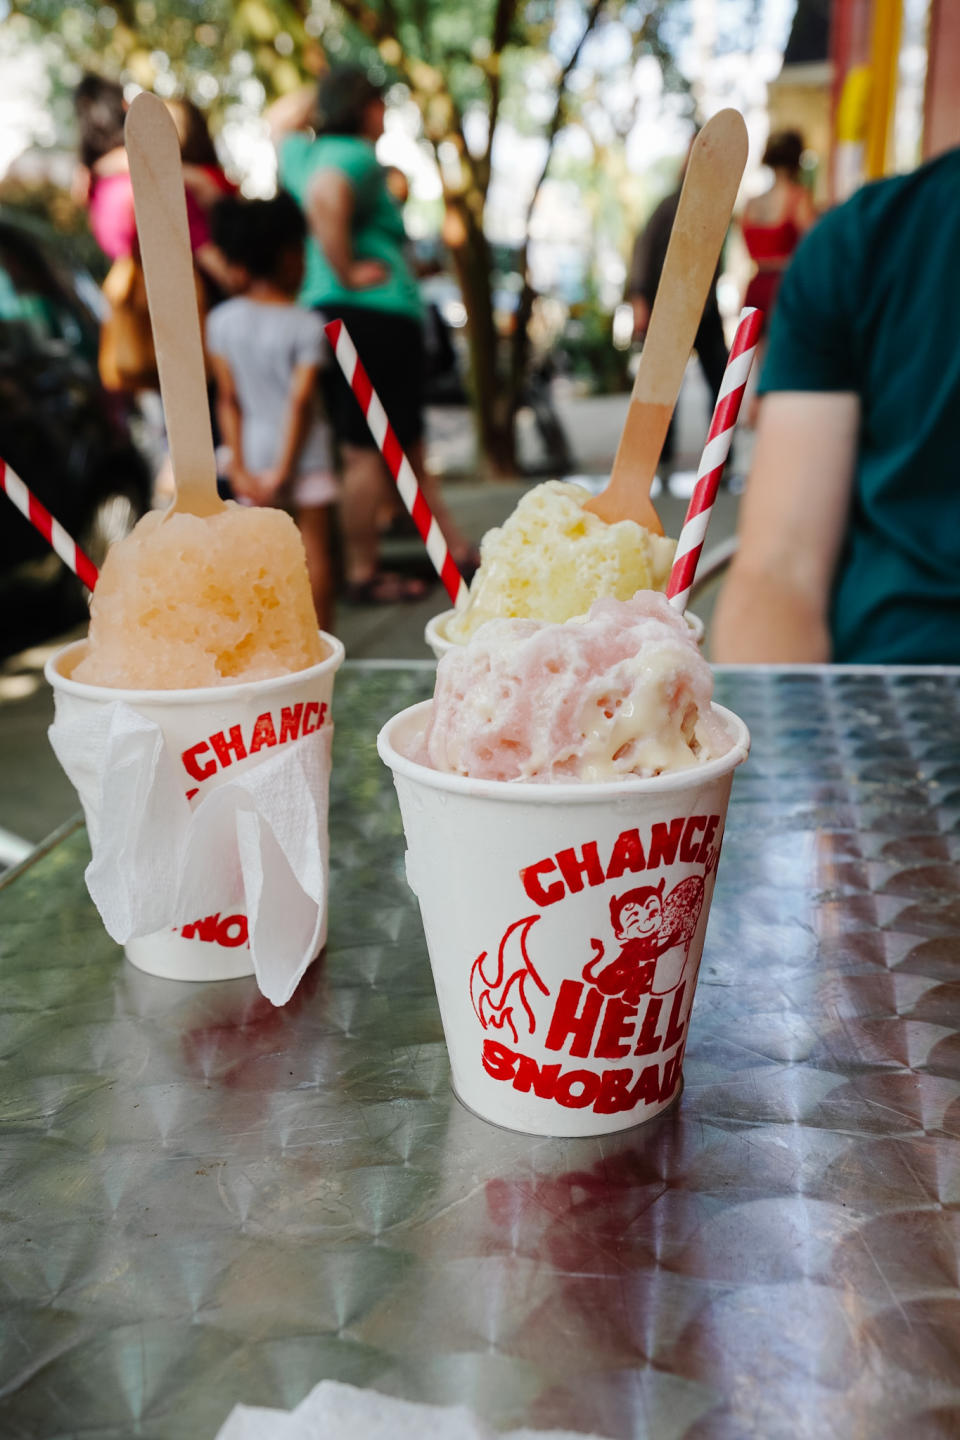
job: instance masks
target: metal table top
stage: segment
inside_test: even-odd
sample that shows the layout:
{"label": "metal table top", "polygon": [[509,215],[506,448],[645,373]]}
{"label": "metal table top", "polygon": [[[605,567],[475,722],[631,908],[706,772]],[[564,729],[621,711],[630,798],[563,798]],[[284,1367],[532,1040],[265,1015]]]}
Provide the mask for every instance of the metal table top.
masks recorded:
{"label": "metal table top", "polygon": [[418,1400],[467,1403],[496,1424],[580,1427],[613,1437],[703,1440],[957,1435],[960,1416],[960,672],[721,672],[717,697],[743,714],[755,736],[751,761],[737,774],[678,1106],[642,1129],[588,1142],[532,1139],[487,1127],[454,1100],[418,915],[403,877],[401,824],[389,778],[371,743],[386,716],[430,691],[428,669],[346,667],[337,681],[330,947],[286,1009],[275,1011],[248,981],[189,986],[135,972],[104,933],[83,888],[84,831],[64,837],[0,891],[0,1153],[3,1219],[0,1433],[4,1436],[208,1440],[236,1401],[289,1409],[325,1376]]}

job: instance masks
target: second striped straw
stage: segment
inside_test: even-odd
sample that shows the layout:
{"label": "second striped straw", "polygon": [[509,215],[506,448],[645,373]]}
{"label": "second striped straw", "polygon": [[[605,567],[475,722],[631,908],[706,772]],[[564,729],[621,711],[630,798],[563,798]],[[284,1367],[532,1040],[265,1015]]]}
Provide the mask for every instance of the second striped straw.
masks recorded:
{"label": "second striped straw", "polygon": [[671,605],[682,613],[686,607],[724,467],[729,453],[736,423],[756,349],[763,317],[761,310],[750,308],[742,312],[723,378],[697,474],[697,480],[679,537],[666,593]]}
{"label": "second striped straw", "polygon": [[405,505],[410,514],[425,545],[428,554],[454,606],[459,608],[467,602],[468,590],[407,458],[342,320],[336,319],[326,324],[325,329],[337,360],[360,406]]}
{"label": "second striped straw", "polygon": [[60,524],[32,493],[18,475],[0,458],[0,488],[23,515],[43,536],[61,559],[91,592],[99,579],[97,568]]}

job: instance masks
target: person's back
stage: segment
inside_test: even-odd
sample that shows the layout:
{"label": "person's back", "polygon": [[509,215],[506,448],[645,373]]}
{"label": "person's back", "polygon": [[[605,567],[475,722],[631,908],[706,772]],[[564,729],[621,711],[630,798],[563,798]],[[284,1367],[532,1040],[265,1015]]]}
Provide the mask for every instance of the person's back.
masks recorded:
{"label": "person's back", "polygon": [[358,260],[378,262],[386,271],[379,283],[361,286],[345,285],[331,260],[313,237],[308,238],[305,276],[300,299],[303,304],[321,307],[345,303],[408,316],[419,322],[423,310],[418,288],[406,258],[406,237],[400,209],[387,188],[386,174],[376,158],[373,145],[362,136],[330,134],[311,137],[301,134],[289,135],[281,146],[279,158],[281,181],[306,212],[310,206],[310,189],[315,176],[326,171],[339,172],[350,184],[353,196],[351,224],[353,253]]}
{"label": "person's back", "polygon": [[[277,462],[288,413],[292,380],[297,367],[302,364],[320,365],[326,348],[319,317],[293,303],[265,302],[239,294],[216,307],[207,318],[207,337],[210,350],[228,360],[243,418],[243,450],[246,469],[255,475],[271,470]],[[330,436],[316,391],[315,418],[294,461],[294,475],[332,471]]]}
{"label": "person's back", "polygon": [[638,234],[632,251],[625,294],[628,300],[638,296],[645,304],[647,321],[653,305],[664,265],[671,232],[679,204],[681,189],[679,185],[675,190],[662,199],[654,209],[642,231]]}
{"label": "person's back", "polygon": [[800,183],[786,176],[778,175],[771,189],[749,200],[743,211],[741,226],[748,249],[754,261],[771,255],[784,256],[792,253],[803,234],[815,218],[809,194]]}
{"label": "person's back", "polygon": [[[741,548],[718,612],[716,654],[721,659],[831,659],[841,662],[960,662],[960,491],[957,487],[954,424],[960,401],[960,273],[960,150],[955,150],[913,173],[869,185],[818,223],[805,238],[781,286],[760,386],[763,402],[755,463],[744,502]],[[788,589],[773,606],[765,586],[781,588],[796,574],[795,614],[806,615],[820,633],[810,646],[787,612]]]}
{"label": "person's back", "polygon": [[[328,320],[339,319],[352,340],[461,572],[475,569],[480,557],[453,519],[438,484],[427,468],[424,441],[424,349],[421,298],[406,255],[406,240],[400,208],[388,192],[384,170],[376,158],[375,145],[384,132],[385,108],[381,84],[359,66],[348,64],[326,70],[315,89],[280,98],[268,111],[267,122],[277,143],[281,181],[302,206],[309,224],[306,274],[300,293],[300,303],[320,309]],[[387,604],[423,598],[426,587],[421,578],[383,571],[379,560],[382,519],[396,510],[397,494],[370,427],[339,367],[328,369],[324,383],[326,407],[337,442],[343,477],[343,495],[340,514],[346,596],[355,604]]]}
{"label": "person's back", "polygon": [[245,279],[247,293],[227,301],[209,313],[206,324],[207,348],[217,390],[217,409],[223,436],[230,451],[230,476],[237,495],[251,503],[288,505],[294,510],[304,543],[312,591],[321,628],[332,628],[329,511],[337,496],[330,431],[320,407],[318,378],[328,352],[321,316],[301,308],[293,301],[303,277],[305,222],[294,200],[283,192],[271,201],[222,200],[212,213],[213,238],[225,256]]}
{"label": "person's back", "polygon": [[755,270],[745,293],[744,306],[760,308],[764,313],[764,327],[768,327],[781,277],[800,240],[816,218],[812,198],[800,181],[800,164],[805,142],[798,131],[786,130],[771,135],[761,162],[772,170],[773,180],[768,190],[748,200],[740,220],[741,233]]}

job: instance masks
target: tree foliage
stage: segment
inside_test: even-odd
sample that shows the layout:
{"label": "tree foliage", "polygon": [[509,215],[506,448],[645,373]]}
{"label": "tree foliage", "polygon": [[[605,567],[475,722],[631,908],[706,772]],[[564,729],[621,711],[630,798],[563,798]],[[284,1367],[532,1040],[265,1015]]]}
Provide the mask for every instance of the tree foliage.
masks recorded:
{"label": "tree foliage", "polygon": [[[423,134],[438,154],[446,217],[444,236],[449,245],[467,309],[473,392],[483,450],[498,469],[513,463],[512,426],[527,363],[527,325],[535,296],[527,272],[527,242],[522,247],[518,265],[525,281],[511,343],[502,345],[493,318],[490,248],[484,224],[498,128],[505,122],[515,131],[543,136],[543,161],[525,203],[526,235],[559,133],[589,105],[603,105],[613,63],[621,76],[644,54],[656,58],[668,87],[682,86],[672,55],[686,6],[642,0],[238,0],[206,0],[201,12],[192,0],[72,0],[14,0],[15,23],[46,38],[62,87],[89,67],[170,95],[179,89],[215,112],[239,103],[248,109],[289,91],[340,58],[358,59],[406,89],[421,114]],[[632,123],[629,102],[611,115],[615,132],[624,135]]]}

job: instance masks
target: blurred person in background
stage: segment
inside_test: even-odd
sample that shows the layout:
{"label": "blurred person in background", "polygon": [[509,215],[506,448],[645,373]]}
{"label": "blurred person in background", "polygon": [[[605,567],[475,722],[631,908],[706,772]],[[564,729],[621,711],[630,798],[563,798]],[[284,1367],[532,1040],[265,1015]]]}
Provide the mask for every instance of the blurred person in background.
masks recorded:
{"label": "blurred person in background", "polygon": [[74,201],[86,207],[92,235],[111,264],[101,288],[109,310],[100,326],[98,362],[99,379],[108,392],[135,396],[138,413],[135,423],[138,443],[147,455],[155,483],[169,466],[165,429],[143,271],[139,261],[132,186],[124,140],[126,101],[120,84],[89,72],[80,81],[73,94],[78,136],[78,159],[72,187]]}
{"label": "blurred person in background", "polygon": [[124,141],[126,106],[122,86],[90,72],[81,79],[74,93],[74,106],[78,130],[78,162],[72,186],[74,199],[87,208],[91,230],[101,250],[111,260],[131,255],[136,237],[131,183]]}
{"label": "blurred person in background", "polygon": [[[326,73],[315,88],[282,98],[267,115],[278,147],[280,180],[302,206],[309,226],[306,273],[300,303],[344,321],[462,573],[470,573],[478,557],[449,514],[434,478],[426,471],[423,438],[424,349],[421,296],[406,255],[406,238],[400,208],[388,189],[386,172],[377,160],[374,146],[383,132],[385,107],[381,89],[358,67],[344,65]],[[343,473],[341,516],[345,552],[346,596],[352,603],[375,604],[420,599],[427,587],[423,581],[379,569],[380,530],[385,507],[397,506],[393,486],[360,407],[336,364],[323,376],[327,408],[339,446]]]}
{"label": "blurred person in background", "polygon": [[[111,310],[101,329],[100,372],[104,387],[136,394],[145,427],[142,442],[150,453],[155,476],[155,499],[172,496],[173,481],[158,390],[156,363],[137,237],[133,190],[124,138],[126,103],[121,85],[91,72],[83,77],[73,95],[78,127],[79,160],[73,188],[75,199],[86,204],[93,237],[113,264],[102,289]],[[201,316],[230,292],[230,268],[210,237],[209,212],[216,199],[235,191],[219,163],[203,112],[188,99],[164,101],[175,125],[181,149],[188,223]],[[219,441],[210,392],[215,443]]]}
{"label": "blurred person in background", "polygon": [[960,663],[960,487],[957,479],[956,418],[960,411],[960,148],[911,173],[871,183],[819,221],[803,239],[781,283],[759,387],[762,398],[754,458],[741,510],[739,548],[716,609],[713,657],[722,662]]}
{"label": "blurred person in background", "polygon": [[[695,135],[691,138],[675,190],[658,204],[635,242],[629,267],[625,298],[632,306],[634,323],[633,342],[639,342],[645,337],[664,265],[670,238],[679,203],[684,178]],[[711,288],[697,332],[694,347],[711,395],[711,406],[716,403],[728,355],[716,294],[717,275]],[[662,463],[671,463],[674,449],[674,420],[672,416],[661,457]]]}
{"label": "blurred person in background", "polygon": [[332,436],[319,402],[318,375],[333,363],[320,316],[295,303],[304,273],[305,220],[293,197],[281,192],[272,201],[223,198],[212,211],[212,234],[217,246],[243,281],[243,291],[211,311],[206,323],[207,350],[216,385],[217,410],[222,438],[230,450],[230,478],[235,496],[252,504],[291,508],[302,534],[315,609],[321,629],[332,629],[333,601],[330,512],[338,493],[332,459]]}
{"label": "blurred person in background", "polygon": [[230,294],[232,285],[230,269],[222,252],[213,241],[210,222],[211,211],[219,200],[237,192],[237,187],[227,176],[220,162],[203,112],[190,100],[181,97],[163,101],[174,122],[180,145],[191,247],[196,268],[204,284],[206,308],[210,308]]}
{"label": "blurred person in background", "polygon": [[[117,83],[92,73],[84,76],[73,94],[78,128],[79,154],[73,189],[74,197],[87,208],[92,232],[102,251],[111,261],[131,255],[136,248],[136,227],[132,186],[124,138],[126,107],[123,88]],[[225,289],[226,269],[211,240],[208,216],[214,201],[235,190],[219,163],[203,112],[186,98],[164,101],[176,127],[181,148],[191,246],[198,270]]]}
{"label": "blurred person in background", "polygon": [[763,313],[763,334],[768,329],[780,280],[803,235],[815,221],[816,213],[811,196],[799,179],[801,158],[805,148],[803,136],[797,130],[784,130],[770,135],[761,163],[772,170],[771,186],[763,193],[747,202],[740,219],[741,232],[755,270],[745,292],[744,306],[759,308]]}

